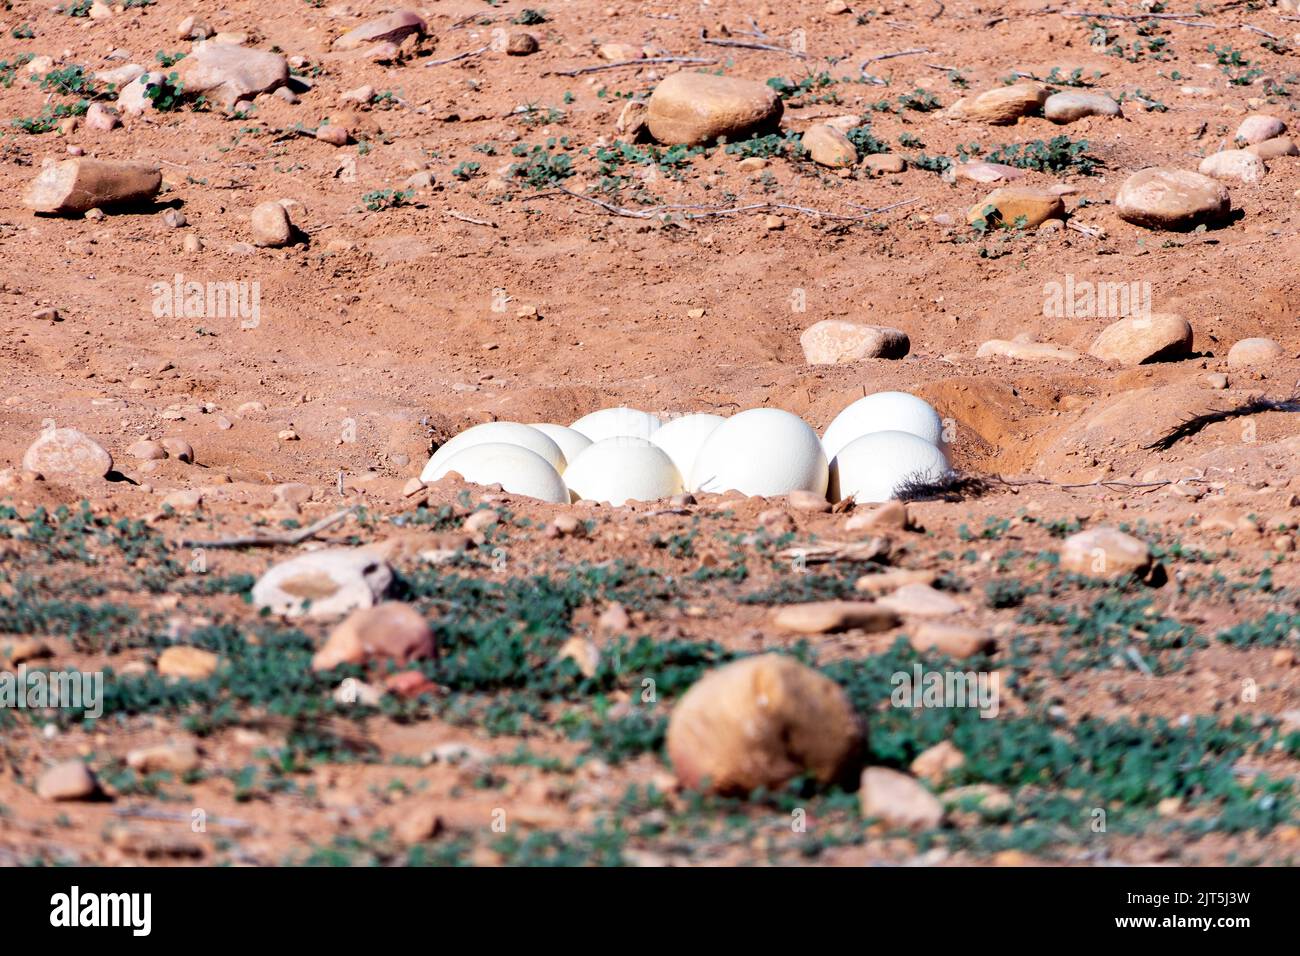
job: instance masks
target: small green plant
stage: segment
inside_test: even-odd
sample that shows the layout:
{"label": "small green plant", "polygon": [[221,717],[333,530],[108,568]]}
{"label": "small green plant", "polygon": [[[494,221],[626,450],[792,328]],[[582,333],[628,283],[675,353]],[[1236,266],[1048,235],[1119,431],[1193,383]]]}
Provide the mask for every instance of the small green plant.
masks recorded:
{"label": "small green plant", "polygon": [[183,90],[177,73],[173,71],[160,79],[146,84],[144,94],[152,103],[155,110],[162,112],[171,112],[180,109],[183,103]]}
{"label": "small green plant", "polygon": [[480,170],[481,164],[477,162],[465,161],[459,164],[451,171],[451,175],[455,178],[461,181],[467,181],[477,174]]}
{"label": "small green plant", "polygon": [[1092,175],[1098,165],[1097,160],[1087,155],[1089,144],[1086,140],[1075,141],[1064,135],[1059,135],[1046,142],[1037,140],[1022,144],[1008,144],[1000,147],[986,157],[988,161],[1038,171],[1055,173],[1074,171],[1084,175]]}
{"label": "small green plant", "polygon": [[36,35],[34,27],[29,23],[22,23],[11,30],[11,36],[15,39],[33,39]]}
{"label": "small green plant", "polygon": [[525,8],[519,14],[512,18],[511,23],[517,25],[536,25],[548,22],[548,17],[544,12],[529,8]]}
{"label": "small green plant", "polygon": [[551,138],[544,143],[530,148],[522,144],[512,148],[512,153],[523,158],[509,167],[509,175],[513,178],[520,180],[530,189],[537,190],[553,187],[574,174],[572,158],[565,150],[569,148],[568,137],[563,137],[558,140]]}
{"label": "small green plant", "polygon": [[869,155],[887,153],[891,150],[888,144],[873,135],[869,125],[862,125],[851,129],[846,132],[847,138],[853,143],[859,159]]}
{"label": "small green plant", "polygon": [[155,60],[160,64],[163,69],[168,69],[173,66],[187,55],[185,52],[179,51],[174,53],[170,53],[160,50],[155,52]]}
{"label": "small green plant", "polygon": [[362,203],[368,211],[376,212],[397,208],[408,204],[414,195],[414,190],[401,190],[385,189],[368,192],[361,197]]}

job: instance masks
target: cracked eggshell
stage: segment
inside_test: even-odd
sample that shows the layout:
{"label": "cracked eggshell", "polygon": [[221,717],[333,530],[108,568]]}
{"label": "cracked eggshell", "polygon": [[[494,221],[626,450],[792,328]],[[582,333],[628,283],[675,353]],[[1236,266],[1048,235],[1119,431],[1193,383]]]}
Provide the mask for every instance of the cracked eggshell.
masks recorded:
{"label": "cracked eggshell", "polygon": [[572,423],[570,427],[589,438],[594,443],[611,437],[626,436],[648,439],[662,424],[656,416],[639,410],[625,407],[603,409],[589,414]]}
{"label": "cracked eggshell", "polygon": [[806,490],[825,495],[828,481],[828,461],[816,432],[796,415],[777,409],[762,408],[743,411],[723,422],[710,434],[701,447],[692,470],[689,490],[716,493],[734,490],[746,495],[777,496],[796,490]]}
{"label": "cracked eggshell", "polygon": [[682,476],[689,476],[700,448],[709,435],[726,420],[723,416],[702,413],[683,416],[665,423],[650,437],[650,441],[665,452],[673,462]]}
{"label": "cracked eggshell", "polygon": [[842,448],[831,464],[830,499],[835,502],[852,495],[857,503],[878,503],[892,499],[900,485],[910,477],[929,482],[939,480],[951,472],[945,453],[933,444],[911,433],[899,431],[879,431],[856,438]]}
{"label": "cracked eggshell", "polygon": [[469,446],[447,458],[431,474],[427,469],[421,480],[433,483],[452,471],[458,473],[468,482],[481,485],[500,484],[506,492],[530,497],[556,504],[570,504],[569,492],[558,472],[548,461],[529,449],[519,445],[500,442],[491,442]]}
{"label": "cracked eggshell", "polygon": [[852,440],[874,432],[897,431],[911,433],[944,450],[943,423],[936,410],[923,400],[905,392],[887,391],[873,394],[855,401],[840,412],[827,428],[822,440],[827,456],[832,459]]}
{"label": "cracked eggshell", "polygon": [[[592,444],[591,439],[579,432],[571,428],[555,424],[543,423],[533,423],[529,427],[535,428],[554,441],[559,447],[564,457],[566,464],[573,461],[579,453]],[[561,467],[560,472],[564,474],[565,469]]]}
{"label": "cracked eggshell", "polygon": [[627,436],[617,436],[596,442],[579,454],[566,471],[565,479],[570,491],[578,498],[620,505],[628,501],[646,501],[669,497],[682,491],[682,480],[672,461],[665,452],[645,439]]}
{"label": "cracked eggshell", "polygon": [[472,446],[487,443],[503,443],[521,446],[540,456],[558,472],[562,472],[567,464],[565,457],[558,444],[536,428],[519,423],[498,421],[476,425],[454,436],[436,450],[422,471],[419,479],[425,482],[436,480],[433,476],[449,458]]}

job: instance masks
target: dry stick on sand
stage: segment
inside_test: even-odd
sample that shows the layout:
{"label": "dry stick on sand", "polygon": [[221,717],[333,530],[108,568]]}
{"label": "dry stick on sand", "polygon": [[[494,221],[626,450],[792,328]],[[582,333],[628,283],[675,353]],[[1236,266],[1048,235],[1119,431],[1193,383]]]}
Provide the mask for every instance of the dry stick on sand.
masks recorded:
{"label": "dry stick on sand", "polygon": [[357,506],[352,506],[320,520],[304,528],[291,532],[242,536],[206,541],[182,540],[178,546],[188,548],[224,548],[296,545],[343,521],[349,515],[356,511]]}
{"label": "dry stick on sand", "polygon": [[664,56],[660,57],[649,57],[636,60],[627,60],[563,71],[549,71],[543,75],[573,77],[606,70],[634,66],[641,66],[668,63],[678,63],[707,65],[717,63],[715,59],[707,58],[680,56]]}
{"label": "dry stick on sand", "polygon": [[636,210],[623,207],[558,186],[554,192],[541,194],[536,198],[544,198],[557,194],[564,194],[596,205],[613,214],[636,219],[654,219],[664,212],[683,212],[684,218],[692,219],[776,210],[784,210],[831,220],[857,222],[866,220],[870,215],[913,202],[919,199],[907,200],[877,209],[866,210],[863,216],[845,216],[811,208],[782,203],[757,203],[732,207],[710,207],[699,204],[676,204],[655,206],[642,210]]}
{"label": "dry stick on sand", "polygon": [[490,49],[490,45],[486,45],[474,50],[464,52],[448,58],[434,61],[429,61],[423,64],[426,67],[444,65],[464,59],[482,54]]}
{"label": "dry stick on sand", "polygon": [[471,224],[496,228],[496,224],[490,221],[474,218],[460,213],[454,210],[448,209],[445,214],[455,219]]}
{"label": "dry stick on sand", "polygon": [[931,52],[928,48],[913,48],[905,50],[877,55],[868,58],[863,61],[860,67],[860,71],[865,72],[865,68],[868,64],[899,57],[923,54]]}
{"label": "dry stick on sand", "polygon": [[708,38],[706,29],[699,32],[701,41],[707,44],[721,47],[747,49],[780,53],[801,59],[807,59],[808,53],[781,46],[747,41],[731,40]]}

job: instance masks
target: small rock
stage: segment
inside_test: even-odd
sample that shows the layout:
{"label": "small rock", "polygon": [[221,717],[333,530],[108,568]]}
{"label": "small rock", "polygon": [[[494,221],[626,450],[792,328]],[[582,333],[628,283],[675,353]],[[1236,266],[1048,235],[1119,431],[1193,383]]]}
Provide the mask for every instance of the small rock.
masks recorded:
{"label": "small rock", "polygon": [[947,622],[927,621],[917,625],[909,631],[909,642],[914,649],[921,652],[933,650],[953,658],[962,659],[993,650],[994,641],[988,633],[976,627]]}
{"label": "small rock", "polygon": [[277,202],[262,202],[255,207],[251,216],[252,240],[255,245],[261,247],[281,247],[290,243],[292,236],[292,226],[288,213],[282,204]]}
{"label": "small rock", "polygon": [[194,463],[194,450],[188,442],[181,438],[172,436],[162,438],[161,444],[170,457],[186,463]]}
{"label": "small rock", "polygon": [[539,45],[535,36],[529,32],[517,31],[511,33],[507,40],[506,54],[513,56],[527,56],[537,52]]}
{"label": "small rock", "polygon": [[346,146],[351,140],[351,136],[347,128],[339,124],[327,123],[316,128],[315,137],[319,140],[337,147]]}
{"label": "small rock", "polygon": [[1286,124],[1278,118],[1264,114],[1252,114],[1244,119],[1240,125],[1234,138],[1239,141],[1249,145],[1257,144],[1281,136],[1286,130]]}
{"label": "small rock", "polygon": [[1252,153],[1262,160],[1267,161],[1283,157],[1288,157],[1300,155],[1300,150],[1290,136],[1281,136],[1245,147],[1245,151]]}
{"label": "small rock", "polygon": [[99,795],[99,788],[94,776],[86,765],[80,760],[70,760],[51,767],[41,775],[36,786],[36,794],[46,801],[74,801],[89,800]]}
{"label": "small rock", "polygon": [[1133,316],[1118,320],[1102,331],[1089,349],[1089,354],[1101,360],[1132,366],[1150,362],[1180,360],[1190,355],[1194,334],[1189,323],[1180,316],[1166,313],[1158,313],[1148,316]]}
{"label": "small rock", "polygon": [[167,458],[167,452],[160,442],[149,440],[141,440],[132,444],[127,450],[127,454],[139,461],[147,461],[162,460]]}
{"label": "small rock", "polygon": [[160,676],[200,681],[207,679],[215,673],[220,661],[218,654],[196,647],[180,645],[175,645],[165,649],[159,656],[156,667]]}
{"label": "small rock", "polygon": [[631,619],[626,609],[619,602],[613,602],[601,613],[597,623],[599,628],[606,633],[613,634],[625,633],[631,626]]}
{"label": "small rock", "polygon": [[1261,337],[1240,340],[1231,347],[1227,355],[1227,362],[1230,367],[1246,367],[1270,364],[1285,357],[1286,353],[1282,346],[1273,339]]}
{"label": "small rock", "polygon": [[847,363],[876,358],[899,359],[907,355],[910,349],[910,340],[906,333],[895,328],[859,324],[840,320],[827,319],[816,323],[801,333],[800,341],[806,360],[810,365]]}
{"label": "small rock", "polygon": [[913,775],[935,786],[942,784],[951,774],[965,764],[965,755],[949,741],[943,741],[926,749],[914,759],[909,768]]}
{"label": "small rock", "polygon": [[994,339],[981,343],[976,353],[977,357],[1002,357],[1025,361],[1053,361],[1070,363],[1078,360],[1083,356],[1075,350],[1046,343],[1013,341]]}
{"label": "small rock", "polygon": [[862,601],[823,601],[789,605],[779,608],[774,612],[773,622],[778,628],[804,634],[823,634],[855,629],[871,632],[886,631],[901,623],[897,613],[874,602]]}
{"label": "small rock", "polygon": [[1247,184],[1257,183],[1263,179],[1267,172],[1267,168],[1261,158],[1253,152],[1235,149],[1222,151],[1206,156],[1199,165],[1199,173],[1218,179],[1228,179],[1237,180]]}
{"label": "small rock", "polygon": [[336,38],[332,45],[334,49],[342,51],[359,49],[370,44],[389,42],[399,44],[411,36],[422,37],[426,34],[427,28],[425,21],[415,12],[408,10],[399,10],[371,20]]}
{"label": "small rock", "polygon": [[596,644],[588,638],[577,636],[571,638],[562,645],[556,657],[560,660],[572,660],[584,677],[591,678],[598,672],[600,661],[600,651]]}
{"label": "small rock", "polygon": [[58,477],[103,478],[113,469],[113,460],[110,454],[93,440],[81,432],[71,428],[54,428],[43,432],[27,449],[21,462],[24,470],[48,477]]}
{"label": "small rock", "polygon": [[910,526],[910,519],[906,504],[896,498],[869,508],[855,508],[854,512],[845,522],[845,530],[851,532],[874,531],[906,531]]}
{"label": "small rock", "polygon": [[826,124],[816,124],[806,129],[801,138],[802,145],[814,162],[825,167],[848,167],[857,163],[857,149],[843,132]]}
{"label": "small rock", "polygon": [[88,108],[85,118],[86,129],[104,132],[111,131],[121,125],[120,117],[114,109],[102,103],[92,103]]}
{"label": "small rock", "polygon": [[169,508],[178,513],[191,513],[199,509],[203,500],[202,492],[195,490],[179,490],[168,493],[162,500],[162,505]]}
{"label": "small rock", "polygon": [[937,617],[948,616],[964,610],[964,606],[949,595],[926,584],[907,584],[889,595],[878,600],[877,605],[892,610],[903,617]]}
{"label": "small rock", "polygon": [[1070,123],[1087,116],[1096,116],[1117,117],[1121,115],[1120,104],[1105,94],[1068,91],[1053,94],[1046,99],[1043,105],[1044,117],[1057,123]]}
{"label": "small rock", "polygon": [[912,777],[886,767],[868,767],[862,773],[860,790],[861,810],[864,818],[880,820],[889,826],[908,829],[934,829],[941,825],[945,816],[943,807],[938,798]]}
{"label": "small rock", "polygon": [[902,173],[908,167],[903,157],[892,154],[881,153],[866,156],[863,161],[863,168],[873,175],[886,175]]}
{"label": "small rock", "polygon": [[178,81],[187,96],[203,95],[229,109],[241,101],[251,100],[259,94],[270,92],[290,82],[288,64],[281,54],[213,41],[198,42],[189,54],[177,64]]}
{"label": "small rock", "polygon": [[980,183],[1017,180],[1028,174],[1023,170],[1009,165],[979,161],[972,161],[964,163],[955,164],[950,170],[951,174],[950,178],[954,181],[966,181]]}
{"label": "small rock", "polygon": [[1145,575],[1152,569],[1153,557],[1149,546],[1141,540],[1111,527],[1098,527],[1076,533],[1065,539],[1059,551],[1061,569],[1090,577],[1110,579]]}

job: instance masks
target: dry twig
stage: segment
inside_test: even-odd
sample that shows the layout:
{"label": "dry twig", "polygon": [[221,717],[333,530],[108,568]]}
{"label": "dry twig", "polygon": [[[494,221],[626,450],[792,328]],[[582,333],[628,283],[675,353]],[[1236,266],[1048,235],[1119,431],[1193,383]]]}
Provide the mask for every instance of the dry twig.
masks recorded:
{"label": "dry twig", "polygon": [[304,528],[290,532],[248,535],[205,541],[183,540],[179,543],[179,547],[192,548],[224,548],[278,546],[291,546],[299,544],[340,523],[357,510],[355,505],[320,520]]}

